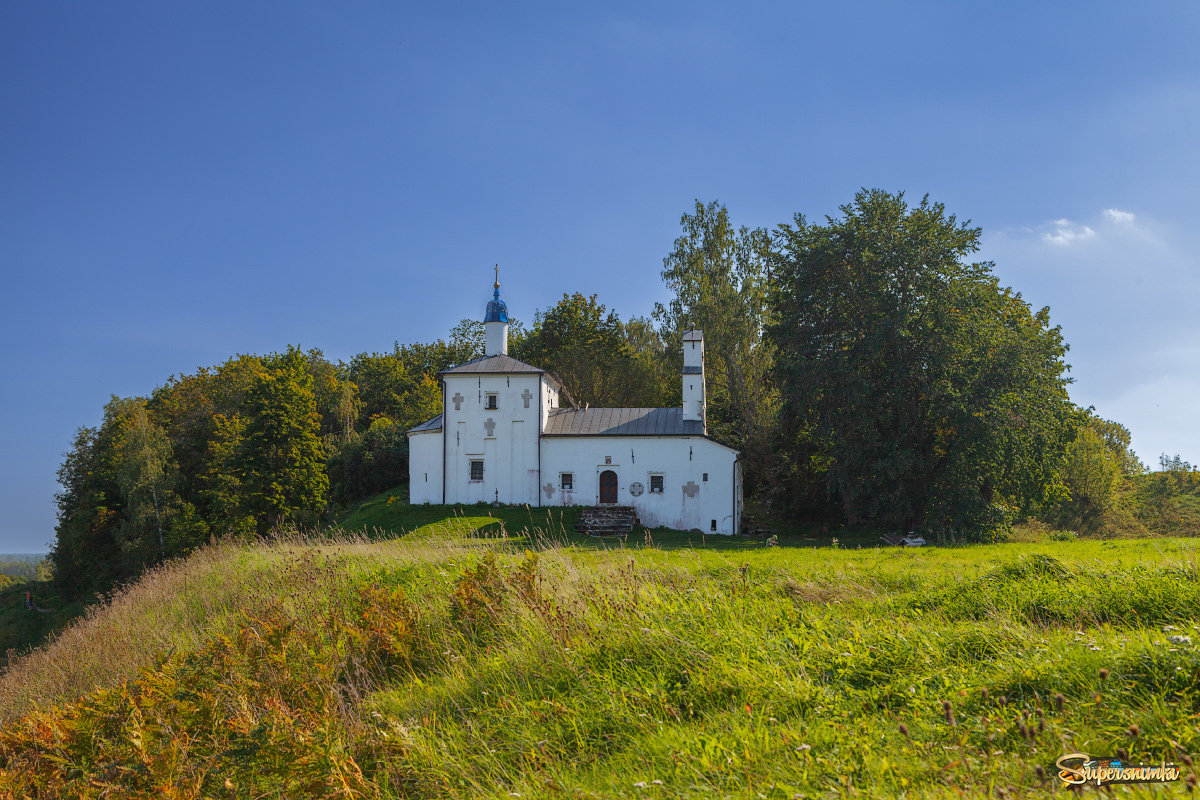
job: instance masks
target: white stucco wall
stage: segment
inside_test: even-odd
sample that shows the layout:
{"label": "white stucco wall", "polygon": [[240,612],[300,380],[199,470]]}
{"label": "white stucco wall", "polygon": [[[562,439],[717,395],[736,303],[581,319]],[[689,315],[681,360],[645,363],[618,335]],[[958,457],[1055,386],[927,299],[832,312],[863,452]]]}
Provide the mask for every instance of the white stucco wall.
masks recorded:
{"label": "white stucco wall", "polygon": [[[539,374],[444,375],[446,409],[443,425],[445,436],[445,503],[499,502],[514,504],[537,504],[539,409],[543,381]],[[474,482],[470,477],[471,460],[482,460],[484,464],[483,480]],[[488,394],[496,394],[498,408],[493,410],[486,407]]]}
{"label": "white stucco wall", "polygon": [[442,504],[442,438],[441,431],[426,431],[408,434],[409,450],[409,502],[413,504]]}
{"label": "white stucco wall", "polygon": [[[618,504],[635,507],[642,524],[648,527],[664,526],[677,529],[699,529],[704,532],[734,534],[740,510],[740,480],[735,474],[737,452],[702,437],[621,437],[601,436],[557,437],[542,438],[542,475],[540,499],[542,505],[596,505],[599,501],[599,476],[605,470],[615,471],[618,479]],[[572,472],[574,487],[572,492],[562,492],[560,477],[563,472]],[[663,491],[660,495],[650,491],[652,474],[663,475]],[[629,491],[633,483],[642,483],[642,493],[636,496]]]}

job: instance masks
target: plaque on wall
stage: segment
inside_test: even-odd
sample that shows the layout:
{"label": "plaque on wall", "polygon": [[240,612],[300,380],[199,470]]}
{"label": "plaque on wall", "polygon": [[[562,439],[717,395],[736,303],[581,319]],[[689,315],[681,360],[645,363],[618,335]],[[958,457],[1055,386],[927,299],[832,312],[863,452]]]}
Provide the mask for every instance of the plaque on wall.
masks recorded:
{"label": "plaque on wall", "polygon": [[642,483],[638,482],[632,482],[629,487],[629,492],[632,496],[636,497],[641,495],[644,491],[644,487]]}

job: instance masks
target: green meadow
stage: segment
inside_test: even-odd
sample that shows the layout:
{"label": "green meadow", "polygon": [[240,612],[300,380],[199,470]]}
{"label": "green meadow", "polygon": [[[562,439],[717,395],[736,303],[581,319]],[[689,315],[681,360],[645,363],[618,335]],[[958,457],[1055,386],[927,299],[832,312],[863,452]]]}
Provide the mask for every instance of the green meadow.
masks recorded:
{"label": "green meadow", "polygon": [[895,797],[1032,797],[1061,791],[1052,762],[1071,752],[1184,765],[1183,778],[1171,787],[1114,787],[1119,796],[1160,797],[1183,792],[1200,739],[1200,571],[1194,539],[1040,541],[923,549],[878,548],[862,541],[784,539],[783,546],[662,531],[637,531],[626,540],[577,537],[570,516],[519,509],[410,507],[385,495],[355,512],[333,533],[253,545],[219,543],[152,571],[0,676],[0,795],[44,797],[690,798]]}

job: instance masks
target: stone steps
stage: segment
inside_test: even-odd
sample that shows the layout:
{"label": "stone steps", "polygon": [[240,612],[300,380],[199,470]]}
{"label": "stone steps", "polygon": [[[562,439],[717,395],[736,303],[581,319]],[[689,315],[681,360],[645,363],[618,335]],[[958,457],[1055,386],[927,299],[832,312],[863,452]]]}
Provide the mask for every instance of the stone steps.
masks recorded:
{"label": "stone steps", "polygon": [[637,515],[634,508],[622,506],[595,506],[580,509],[575,527],[578,532],[590,535],[611,536],[624,536],[631,532],[638,523]]}

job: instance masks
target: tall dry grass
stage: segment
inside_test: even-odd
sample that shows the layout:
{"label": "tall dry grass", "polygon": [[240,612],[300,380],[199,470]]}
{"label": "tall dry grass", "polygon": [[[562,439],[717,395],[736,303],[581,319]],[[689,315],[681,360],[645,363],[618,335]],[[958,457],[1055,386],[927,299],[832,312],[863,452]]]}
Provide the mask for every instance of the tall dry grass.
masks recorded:
{"label": "tall dry grass", "polygon": [[160,565],[87,612],[48,643],[13,661],[0,677],[0,724],[8,723],[28,712],[66,702],[98,688],[118,686],[172,653],[194,650],[215,636],[232,634],[241,611],[254,611],[275,603],[301,614],[316,614],[354,589],[362,572],[390,565],[438,561],[480,549],[495,542],[429,537],[380,540],[374,534],[337,532],[336,537],[288,532],[267,543],[243,544],[228,542],[209,543],[186,558]]}

